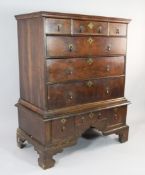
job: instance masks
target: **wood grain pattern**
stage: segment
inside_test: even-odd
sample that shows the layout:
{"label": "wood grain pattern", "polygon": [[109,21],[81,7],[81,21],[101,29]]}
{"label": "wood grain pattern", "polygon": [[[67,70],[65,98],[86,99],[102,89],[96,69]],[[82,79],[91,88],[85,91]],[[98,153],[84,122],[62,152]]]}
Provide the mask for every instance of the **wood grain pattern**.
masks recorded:
{"label": "wood grain pattern", "polygon": [[15,16],[17,20],[22,19],[41,17],[49,18],[53,17],[51,18],[56,18],[63,19],[61,18],[68,19],[73,19],[86,20],[101,21],[114,22],[119,23],[123,23],[127,24],[132,20],[130,19],[120,18],[112,17],[96,16],[91,15],[79,14],[64,13],[56,12],[38,11],[40,12],[36,12],[25,14],[17,15]]}
{"label": "wood grain pattern", "polygon": [[45,20],[45,33],[48,34],[71,34],[71,20],[61,19],[57,19],[49,18]]}
{"label": "wood grain pattern", "polygon": [[127,34],[127,25],[126,24],[114,23],[109,23],[109,35],[112,36],[126,36]]}
{"label": "wood grain pattern", "polygon": [[115,76],[124,75],[125,71],[125,65],[124,67],[125,62],[125,58],[122,56],[120,57],[103,57],[91,58],[93,57],[87,58],[79,58],[59,59],[48,59],[47,62],[48,82],[62,82],[70,80],[82,80],[96,78],[104,77]]}
{"label": "wood grain pattern", "polygon": [[47,105],[46,104],[46,94],[45,87],[46,89],[45,82],[45,73],[44,75],[45,67],[44,49],[43,30],[43,20],[40,18],[34,18],[36,19],[31,19],[20,21],[18,23],[18,33],[19,53],[20,81],[20,97],[25,100],[41,108],[45,109]]}
{"label": "wood grain pattern", "polygon": [[[51,36],[47,36],[47,43],[46,45],[47,49],[46,53],[46,57],[56,57],[54,58],[63,57],[85,57],[98,56],[102,55],[102,56],[121,55],[125,55],[126,53],[126,38],[102,37],[71,37]],[[70,52],[69,46],[72,45],[72,49]],[[89,41],[91,38],[92,42],[90,45]]]}
{"label": "wood grain pattern", "polygon": [[72,32],[74,34],[82,34],[97,35],[108,35],[108,23],[106,22],[99,22],[91,21],[77,20],[73,20],[73,25],[72,29],[73,27]]}
{"label": "wood grain pattern", "polygon": [[[124,96],[124,77],[119,77],[121,78],[106,78],[98,80],[93,80],[74,82],[76,83],[72,82],[63,84],[53,84],[48,86],[48,108],[51,109],[55,109],[57,108],[80,104],[87,103],[104,100],[122,97]],[[90,87],[89,82],[93,84]]]}

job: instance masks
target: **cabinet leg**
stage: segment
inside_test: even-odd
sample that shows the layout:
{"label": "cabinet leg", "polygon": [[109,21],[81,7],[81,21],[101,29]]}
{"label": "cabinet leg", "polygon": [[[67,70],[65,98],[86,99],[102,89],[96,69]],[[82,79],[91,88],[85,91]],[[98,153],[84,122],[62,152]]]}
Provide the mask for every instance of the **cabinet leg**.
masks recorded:
{"label": "cabinet leg", "polygon": [[25,142],[26,140],[21,136],[17,133],[17,146],[22,149],[23,148],[26,146]]}
{"label": "cabinet leg", "polygon": [[38,153],[39,154],[38,163],[41,168],[46,169],[53,167],[55,163],[55,160],[53,158],[53,153],[49,152],[51,151],[46,151],[38,150],[36,147],[35,149]]}
{"label": "cabinet leg", "polygon": [[120,143],[124,143],[124,142],[128,141],[128,139],[129,127],[127,127],[125,128],[116,134],[119,136],[119,141]]}

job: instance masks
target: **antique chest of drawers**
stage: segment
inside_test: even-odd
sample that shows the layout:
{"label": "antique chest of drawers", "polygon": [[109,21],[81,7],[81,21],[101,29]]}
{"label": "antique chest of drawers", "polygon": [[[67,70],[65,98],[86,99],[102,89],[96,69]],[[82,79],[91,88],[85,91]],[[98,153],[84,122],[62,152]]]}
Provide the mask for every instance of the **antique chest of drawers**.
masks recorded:
{"label": "antique chest of drawers", "polygon": [[87,135],[87,131],[96,129],[104,135],[117,134],[120,142],[125,142],[128,138],[128,127],[126,123],[127,106],[129,103],[124,96],[126,56],[127,34],[127,27],[130,20],[126,19],[92,16],[72,14],[45,12],[37,12],[29,14],[17,15],[16,17],[18,24],[19,68],[20,66],[20,98],[17,104],[18,110],[19,127],[17,131],[17,142],[19,147],[23,148],[26,141],[32,144],[39,155],[38,162],[43,169],[51,168],[55,162],[52,156],[61,151],[65,147],[74,145],[79,137]]}

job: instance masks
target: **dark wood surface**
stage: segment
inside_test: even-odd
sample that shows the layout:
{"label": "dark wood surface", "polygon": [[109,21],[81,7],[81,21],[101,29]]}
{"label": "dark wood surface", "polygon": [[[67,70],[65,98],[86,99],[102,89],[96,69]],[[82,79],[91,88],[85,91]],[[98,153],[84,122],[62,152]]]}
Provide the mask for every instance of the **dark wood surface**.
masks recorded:
{"label": "dark wood surface", "polygon": [[73,27],[72,32],[75,34],[87,34],[102,35],[108,35],[108,23],[106,22],[96,22],[92,21],[88,20],[90,21],[77,20],[73,20]]}
{"label": "dark wood surface", "polygon": [[98,101],[103,101],[109,99],[118,98],[123,97],[124,93],[124,77],[119,77],[121,78],[107,78],[96,80],[91,80],[75,82],[76,83],[72,82],[70,83],[68,82],[64,84],[62,83],[50,85],[48,87],[48,108],[51,109],[59,108],[65,106],[70,106],[84,103],[88,103]]}
{"label": "dark wood surface", "polygon": [[70,34],[71,32],[71,20],[63,19],[59,19],[49,18],[45,20],[45,33],[48,34]]}
{"label": "dark wood surface", "polygon": [[45,67],[44,47],[43,28],[43,20],[40,18],[34,18],[36,19],[20,20],[18,23],[18,34],[19,54],[19,58],[20,86],[20,98],[21,98],[41,108],[45,109],[47,105],[45,104],[47,103],[46,98],[45,73],[44,75]]}
{"label": "dark wood surface", "polygon": [[22,19],[32,18],[39,17],[51,18],[51,17],[53,18],[64,19],[62,18],[67,19],[76,19],[83,20],[104,21],[110,22],[123,23],[127,24],[132,20],[130,19],[120,18],[112,17],[96,16],[92,15],[78,14],[65,13],[55,12],[39,11],[40,12],[35,12],[24,14],[17,15],[15,16],[17,20]]}
{"label": "dark wood surface", "polygon": [[[54,58],[63,57],[83,57],[98,56],[103,55],[101,56],[120,55],[125,55],[126,53],[126,38],[110,37],[70,37],[54,36],[47,36],[46,43],[47,50],[46,53],[46,57],[52,57],[50,58],[56,57]],[[71,45],[71,50],[70,48]]]}
{"label": "dark wood surface", "polygon": [[129,19],[95,16],[82,15],[78,14],[71,14],[48,12],[36,12],[17,16],[18,28],[19,61],[20,75],[20,98],[17,105],[18,109],[18,113],[19,127],[17,131],[17,142],[19,147],[22,148],[25,146],[25,141],[30,142],[39,154],[38,163],[44,169],[54,166],[55,162],[53,155],[62,151],[64,147],[70,146],[76,144],[77,140],[81,135],[85,136],[89,130],[94,129],[99,130],[104,135],[117,134],[121,143],[127,141],[129,128],[126,124],[127,105],[130,104],[124,96],[126,57],[127,30]]}
{"label": "dark wood surface", "polygon": [[91,58],[93,57],[85,58],[79,58],[59,59],[49,59],[47,60],[48,82],[62,82],[70,80],[82,80],[96,78],[104,77],[117,76],[124,75],[125,71],[125,68],[124,63],[125,65],[124,57],[122,56],[118,57],[103,57]]}

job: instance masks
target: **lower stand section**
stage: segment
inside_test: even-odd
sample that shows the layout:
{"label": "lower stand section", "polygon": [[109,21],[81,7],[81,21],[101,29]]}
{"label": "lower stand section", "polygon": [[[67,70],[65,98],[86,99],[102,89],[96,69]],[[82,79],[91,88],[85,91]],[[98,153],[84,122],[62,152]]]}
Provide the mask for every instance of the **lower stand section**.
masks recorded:
{"label": "lower stand section", "polygon": [[120,143],[124,143],[124,142],[128,141],[128,139],[129,127],[125,127],[127,128],[122,129],[120,132],[116,133],[119,137],[119,141]]}
{"label": "lower stand section", "polygon": [[39,166],[43,168],[43,169],[47,169],[53,167],[55,163],[55,160],[53,158],[53,154],[50,154],[50,150],[48,151],[44,151],[46,150],[41,151],[37,148],[34,149],[38,152],[39,156],[38,161]]}
{"label": "lower stand section", "polygon": [[55,143],[48,145],[43,145],[41,144],[37,141],[31,136],[27,134],[22,130],[18,128],[17,131],[17,144],[19,148],[23,148],[27,145],[23,143],[26,141],[34,146],[34,148],[37,152],[39,154],[38,163],[41,168],[46,169],[53,167],[55,163],[55,160],[53,158],[54,155],[63,151],[63,148],[76,144],[76,138],[71,138],[66,140],[60,141],[62,142]]}
{"label": "lower stand section", "polygon": [[[17,129],[17,144],[19,148],[24,148],[25,146],[24,142],[27,141],[27,142],[32,144],[39,155],[38,162],[39,166],[43,168],[43,169],[47,169],[53,167],[55,163],[55,161],[53,158],[53,157],[55,154],[63,151],[63,148],[76,144],[76,142],[78,138],[78,136],[77,136],[74,138],[70,138],[66,140],[60,141],[56,143],[53,143],[49,145],[42,145],[31,136],[27,134],[22,130],[21,129]],[[121,142],[122,143],[127,141],[128,139],[129,126],[123,126],[122,127],[115,129],[104,131],[102,131],[103,136],[104,135],[117,134],[119,137],[119,142]],[[96,137],[98,136],[98,134],[94,128],[91,128],[87,130],[82,136],[88,139]],[[95,135],[96,133],[96,136]]]}
{"label": "lower stand section", "polygon": [[129,126],[125,125],[127,126],[123,126],[119,128],[110,130],[108,131],[103,132],[103,135],[109,135],[114,133],[115,134],[119,136],[119,141],[120,143],[124,143],[124,142],[128,141]]}

